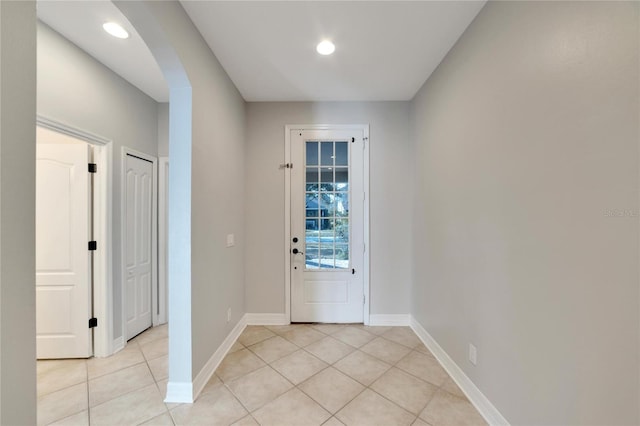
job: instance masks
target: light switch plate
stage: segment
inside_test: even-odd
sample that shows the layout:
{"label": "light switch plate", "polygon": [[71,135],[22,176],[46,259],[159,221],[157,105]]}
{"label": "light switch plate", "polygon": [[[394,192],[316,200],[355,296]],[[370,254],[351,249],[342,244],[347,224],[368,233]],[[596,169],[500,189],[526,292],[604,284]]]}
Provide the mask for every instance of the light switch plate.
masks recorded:
{"label": "light switch plate", "polygon": [[231,247],[235,245],[235,243],[234,234],[228,234],[226,240],[226,245],[227,247]]}

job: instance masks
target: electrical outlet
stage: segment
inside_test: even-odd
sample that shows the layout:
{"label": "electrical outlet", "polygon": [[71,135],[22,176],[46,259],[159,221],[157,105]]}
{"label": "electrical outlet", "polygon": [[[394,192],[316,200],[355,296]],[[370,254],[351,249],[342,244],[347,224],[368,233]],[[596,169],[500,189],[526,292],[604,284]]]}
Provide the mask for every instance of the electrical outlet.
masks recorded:
{"label": "electrical outlet", "polygon": [[232,247],[235,245],[235,241],[234,234],[228,234],[226,238],[226,246],[228,247]]}
{"label": "electrical outlet", "polygon": [[477,363],[477,349],[473,344],[469,343],[469,353],[468,358],[469,356],[469,361],[474,365],[478,364]]}
{"label": "electrical outlet", "polygon": [[231,308],[228,308],[227,313],[227,323],[230,322],[231,318]]}

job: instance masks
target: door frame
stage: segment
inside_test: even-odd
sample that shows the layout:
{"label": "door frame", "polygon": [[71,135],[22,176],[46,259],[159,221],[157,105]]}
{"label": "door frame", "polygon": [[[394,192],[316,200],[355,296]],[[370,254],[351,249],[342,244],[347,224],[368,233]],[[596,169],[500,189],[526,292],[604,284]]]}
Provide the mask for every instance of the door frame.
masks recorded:
{"label": "door frame", "polygon": [[121,279],[122,319],[122,347],[126,346],[127,341],[126,306],[126,295],[124,284],[126,281],[126,267],[125,250],[126,238],[125,229],[126,213],[125,209],[126,201],[126,161],[127,155],[131,155],[152,163],[152,186],[153,184],[151,207],[152,205],[151,242],[151,273],[152,277],[151,282],[152,326],[159,325],[160,310],[166,311],[166,307],[159,306],[158,302],[159,298],[158,277],[158,204],[158,161],[156,157],[147,154],[124,146],[121,149],[121,168],[120,172],[121,188],[121,210],[121,271],[120,269]]}
{"label": "door frame", "polygon": [[159,325],[168,322],[169,318],[167,298],[168,290],[168,218],[169,174],[169,157],[164,156],[160,156],[158,167],[158,267],[158,303],[161,308],[157,319]]}
{"label": "door frame", "polygon": [[98,243],[98,248],[94,254],[94,263],[93,267],[94,283],[92,294],[93,302],[93,316],[99,319],[98,326],[94,328],[93,337],[93,357],[105,357],[110,355],[114,352],[113,337],[113,290],[112,261],[113,197],[112,179],[113,169],[113,141],[109,139],[49,118],[37,114],[36,121],[37,126],[70,136],[90,144],[93,148],[94,161],[97,165],[97,172],[94,178],[93,198],[94,230],[94,238]]}
{"label": "door frame", "polygon": [[285,126],[285,164],[281,166],[285,172],[285,195],[284,216],[285,234],[284,238],[285,280],[285,323],[291,323],[291,258],[289,249],[291,238],[291,169],[286,166],[291,164],[291,131],[318,130],[353,130],[362,131],[364,148],[363,152],[364,168],[363,184],[364,194],[363,226],[364,248],[364,257],[363,290],[365,297],[363,313],[363,325],[369,325],[370,321],[370,229],[369,222],[370,216],[369,201],[370,197],[369,184],[369,124],[352,124],[348,125],[324,124],[291,124]]}

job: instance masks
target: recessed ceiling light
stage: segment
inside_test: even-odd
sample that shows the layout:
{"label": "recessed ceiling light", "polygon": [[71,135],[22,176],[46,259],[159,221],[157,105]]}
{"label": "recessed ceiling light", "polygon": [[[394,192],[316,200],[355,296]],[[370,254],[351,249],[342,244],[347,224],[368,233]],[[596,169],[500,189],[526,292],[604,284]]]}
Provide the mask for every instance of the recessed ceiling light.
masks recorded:
{"label": "recessed ceiling light", "polygon": [[129,33],[120,25],[114,22],[108,22],[104,24],[103,25],[103,29],[108,33],[116,38],[125,39],[129,37]]}
{"label": "recessed ceiling light", "polygon": [[335,45],[331,42],[327,40],[324,40],[318,44],[316,49],[319,54],[324,55],[328,55],[332,54],[335,50]]}

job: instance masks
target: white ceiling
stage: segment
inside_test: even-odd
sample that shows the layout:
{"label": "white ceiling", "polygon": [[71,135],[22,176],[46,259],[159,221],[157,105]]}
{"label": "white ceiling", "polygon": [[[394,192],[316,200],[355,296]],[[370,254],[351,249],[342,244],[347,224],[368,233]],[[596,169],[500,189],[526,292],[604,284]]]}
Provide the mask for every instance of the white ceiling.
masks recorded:
{"label": "white ceiling", "polygon": [[[248,101],[303,101],[320,100],[353,101],[410,100],[441,61],[486,2],[475,1],[279,1],[181,1],[181,3],[243,96]],[[315,46],[324,38],[332,40],[337,48],[333,55],[324,57],[316,53]]]}
{"label": "white ceiling", "polygon": [[[91,0],[87,1],[48,1],[38,0],[37,5],[37,12],[38,18],[126,80],[154,99],[159,102],[168,102],[169,98],[168,88],[160,69],[148,48],[132,26],[116,6],[110,1]],[[131,36],[125,40],[115,38],[109,35],[102,29],[102,25],[109,21],[115,21],[125,28]]]}
{"label": "white ceiling", "polygon": [[[248,101],[314,101],[325,100],[348,101],[410,100],[441,61],[483,6],[485,1],[202,1],[180,0],[183,6],[243,96]],[[162,102],[168,101],[168,91],[161,73],[151,54],[133,28],[115,6],[109,1],[50,1],[38,0],[38,17],[43,21],[108,67],[156,100]],[[132,34],[128,40],[118,40],[104,33],[101,25],[110,19],[120,23]],[[324,58],[315,52],[315,46],[323,38],[331,39],[336,45],[336,53]]]}

